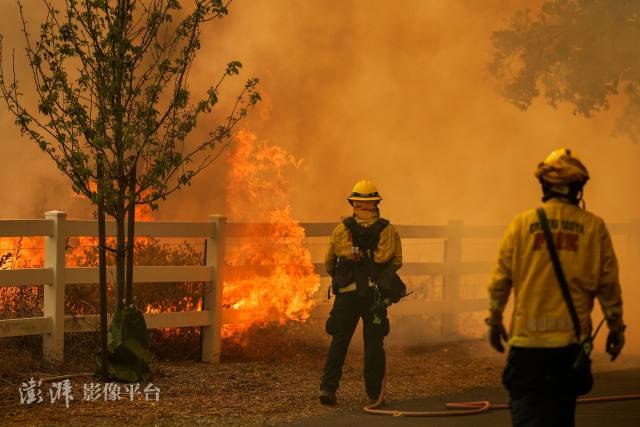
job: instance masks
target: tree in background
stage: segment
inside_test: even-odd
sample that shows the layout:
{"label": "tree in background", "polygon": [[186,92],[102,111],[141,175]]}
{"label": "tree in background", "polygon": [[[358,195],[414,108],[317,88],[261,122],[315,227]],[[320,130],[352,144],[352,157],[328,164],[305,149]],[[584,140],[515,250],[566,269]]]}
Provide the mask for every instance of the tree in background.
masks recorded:
{"label": "tree in background", "polygon": [[[37,40],[29,33],[22,2],[18,1],[31,77],[34,96],[24,96],[24,87],[12,64],[9,73],[0,42],[0,92],[21,131],[53,160],[60,171],[70,179],[74,191],[87,197],[97,206],[99,229],[102,357],[98,364],[106,381],[106,250],[114,252],[116,263],[115,291],[116,296],[112,338],[123,332],[114,328],[117,320],[119,329],[132,306],[133,261],[135,206],[143,204],[156,208],[159,201],[189,184],[195,176],[213,162],[230,142],[234,127],[261,98],[256,91],[257,79],[249,79],[221,118],[216,115],[221,87],[228,78],[238,74],[242,64],[236,61],[230,62],[217,81],[200,97],[193,97],[189,89],[189,73],[199,49],[202,26],[227,15],[231,0],[191,0],[186,12],[178,0],[42,0],[47,12]],[[116,225],[115,248],[107,248],[105,240],[105,213],[114,218]],[[204,137],[195,136],[193,132],[203,120],[210,132]],[[140,327],[141,313],[131,319],[134,329]],[[109,342],[110,353],[116,350]]]}
{"label": "tree in background", "polygon": [[545,3],[537,19],[532,19],[528,11],[521,11],[515,14],[509,28],[494,32],[492,36],[493,57],[489,67],[498,82],[501,94],[523,111],[528,109],[533,99],[541,94],[539,87],[544,87],[544,95],[548,103],[555,107],[563,101],[573,105],[575,114],[580,114],[588,118],[602,110],[608,109],[611,98],[622,93],[627,101],[624,111],[618,119],[615,132],[637,142],[640,137],[640,55],[637,44],[640,39],[640,2],[633,0],[552,0]]}

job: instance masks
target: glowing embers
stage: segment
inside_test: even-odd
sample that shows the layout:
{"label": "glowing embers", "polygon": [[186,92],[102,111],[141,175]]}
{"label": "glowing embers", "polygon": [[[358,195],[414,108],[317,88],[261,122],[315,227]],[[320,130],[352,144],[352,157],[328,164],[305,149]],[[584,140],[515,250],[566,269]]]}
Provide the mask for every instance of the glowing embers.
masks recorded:
{"label": "glowing embers", "polygon": [[43,267],[43,255],[44,239],[41,237],[0,237],[0,269],[38,268]]}
{"label": "glowing embers", "polygon": [[[44,250],[45,242],[44,237],[0,237],[0,270],[34,268],[44,268]],[[0,287],[0,318],[7,318],[37,316],[42,316],[42,287],[34,282],[34,286],[14,287]],[[98,263],[98,237],[73,236],[65,238],[65,264],[67,268],[80,267],[96,267]],[[74,314],[95,314],[97,305],[97,284],[93,286],[73,285],[66,287],[66,310]],[[141,221],[153,221],[150,208],[146,206],[136,206],[136,220]],[[136,238],[136,252],[143,246],[158,246],[158,243],[147,237]],[[114,265],[113,252],[107,252],[107,265]],[[108,238],[106,244],[110,247],[115,248],[115,238]],[[111,285],[109,286],[110,296],[112,293]],[[108,280],[112,281],[112,276],[108,276]]]}

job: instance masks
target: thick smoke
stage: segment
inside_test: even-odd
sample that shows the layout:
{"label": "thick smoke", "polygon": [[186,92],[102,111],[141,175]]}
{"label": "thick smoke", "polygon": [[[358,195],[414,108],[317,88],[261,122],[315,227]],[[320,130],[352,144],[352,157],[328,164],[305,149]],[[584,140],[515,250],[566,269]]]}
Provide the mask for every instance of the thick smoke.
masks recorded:
{"label": "thick smoke", "polygon": [[[305,159],[305,167],[291,173],[293,217],[301,221],[333,222],[350,212],[345,198],[354,183],[361,178],[373,178],[383,195],[382,214],[398,224],[443,224],[454,218],[470,224],[505,224],[520,211],[540,204],[539,188],[533,177],[534,166],[553,149],[562,146],[573,148],[589,168],[592,178],[586,188],[587,208],[612,223],[640,217],[640,203],[633,188],[640,178],[640,147],[612,136],[616,114],[607,111],[592,119],[572,116],[566,105],[555,110],[538,99],[527,113],[521,113],[498,95],[486,67],[491,55],[490,33],[507,25],[514,12],[525,7],[538,11],[541,1],[408,0],[393,4],[381,1],[334,0],[318,2],[295,0],[235,0],[226,19],[212,23],[203,38],[203,49],[191,75],[193,91],[204,90],[220,73],[225,63],[237,58],[245,65],[242,77],[259,76],[264,101],[244,124],[261,139],[268,140]],[[66,195],[66,183],[33,145],[18,137],[9,116],[0,111],[3,195],[0,216],[40,216],[45,209],[73,209],[78,203]],[[219,162],[186,189],[161,206],[159,216],[166,219],[204,220],[209,213],[225,213],[224,162]],[[624,236],[615,236],[614,240],[620,259],[630,341],[638,341],[632,307],[640,301],[631,273],[632,260]],[[16,24],[17,10],[12,2],[0,3],[6,46],[21,46]],[[494,254],[496,241],[477,252]]]}

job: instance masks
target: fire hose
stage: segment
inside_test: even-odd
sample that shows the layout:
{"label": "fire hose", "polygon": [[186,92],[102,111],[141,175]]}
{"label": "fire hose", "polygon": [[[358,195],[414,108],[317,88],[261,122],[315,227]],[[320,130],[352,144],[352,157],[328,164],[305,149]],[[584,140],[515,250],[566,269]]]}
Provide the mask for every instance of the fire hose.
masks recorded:
{"label": "fire hose", "polygon": [[[384,415],[400,417],[434,417],[457,416],[474,415],[484,413],[490,410],[502,410],[509,409],[509,404],[493,404],[487,400],[446,403],[446,407],[450,411],[407,411],[392,409],[387,410],[379,409],[384,403],[385,399],[386,379],[386,374],[384,375],[380,396],[376,402],[363,408],[364,412],[374,415]],[[640,400],[640,394],[629,394],[627,395],[609,396],[589,397],[577,399],[576,403],[581,404],[631,400]],[[599,324],[592,337],[593,340],[604,323],[604,318]]]}
{"label": "fire hose", "polygon": [[[406,411],[394,409],[385,410],[377,408],[383,405],[386,380],[386,375],[383,381],[381,394],[376,402],[363,408],[364,412],[374,415],[385,415],[397,417],[435,417],[456,416],[475,415],[487,412],[490,410],[500,410],[509,409],[509,404],[493,404],[487,400],[464,402],[447,403],[445,408],[453,410],[445,411]],[[640,399],[640,394],[631,394],[629,395],[590,397],[577,399],[577,403],[579,404],[631,400],[636,400]]]}

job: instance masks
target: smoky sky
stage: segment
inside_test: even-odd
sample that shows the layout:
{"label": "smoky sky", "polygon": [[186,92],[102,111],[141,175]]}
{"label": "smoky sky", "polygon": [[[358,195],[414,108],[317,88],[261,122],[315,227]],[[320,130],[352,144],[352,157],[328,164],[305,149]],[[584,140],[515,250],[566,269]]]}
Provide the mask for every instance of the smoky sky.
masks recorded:
{"label": "smoky sky", "polygon": [[[569,106],[550,107],[538,98],[527,112],[520,112],[499,95],[486,67],[491,57],[491,32],[507,26],[515,11],[529,7],[535,15],[542,1],[406,0],[391,3],[379,0],[234,0],[228,18],[210,23],[203,34],[202,49],[191,73],[190,88],[195,92],[204,90],[218,78],[226,62],[239,59],[244,65],[241,77],[221,94],[223,98],[233,96],[244,78],[259,77],[263,101],[241,126],[255,133],[258,139],[280,146],[305,163],[290,173],[292,216],[303,222],[333,222],[350,212],[345,199],[355,182],[363,178],[374,179],[383,198],[381,213],[398,224],[442,224],[455,218],[471,224],[505,224],[520,211],[540,204],[540,189],[532,174],[536,166],[553,148],[572,147],[589,169],[591,179],[584,190],[587,208],[610,222],[624,222],[640,217],[640,203],[634,188],[640,177],[640,147],[611,134],[620,108],[613,98],[612,109],[590,119],[573,116]],[[68,210],[76,217],[87,216],[91,209],[70,194],[67,182],[39,150],[19,134],[4,107],[0,111],[0,181],[2,185],[0,217],[41,217],[44,210]],[[208,214],[225,213],[225,161],[220,161],[194,180],[193,185],[161,204],[157,217],[164,219],[205,220]],[[15,46],[17,58],[21,55],[17,8],[13,2],[2,1],[0,7],[6,55]],[[629,301],[638,301],[638,292],[627,279],[622,292]],[[621,258],[623,279],[629,272]],[[37,12],[29,18],[36,30]],[[203,135],[209,123],[201,123]]]}
{"label": "smoky sky", "polygon": [[[190,77],[190,87],[196,94],[214,82],[227,62],[238,59],[244,64],[242,75],[223,90],[222,98],[230,100],[246,77],[259,77],[264,100],[242,125],[255,133],[259,139],[281,146],[305,162],[304,167],[291,172],[292,202],[295,216],[303,221],[333,221],[347,209],[345,197],[358,179],[373,178],[384,198],[382,213],[401,223],[441,223],[453,218],[475,223],[504,224],[517,212],[539,202],[539,188],[531,174],[537,163],[557,146],[573,147],[587,165],[593,178],[585,189],[588,208],[608,219],[621,222],[640,215],[640,204],[631,196],[638,173],[640,147],[612,136],[615,112],[606,112],[590,120],[573,116],[566,105],[555,110],[537,99],[529,112],[520,112],[498,95],[486,67],[491,55],[490,32],[505,27],[515,11],[527,7],[535,13],[541,2],[520,1],[500,2],[405,0],[390,7],[386,1],[363,1],[237,0],[232,3],[229,16],[204,27],[203,46]],[[5,186],[0,216],[39,215],[42,208],[68,209],[78,202],[68,196],[66,181],[56,172],[51,162],[31,143],[20,137],[4,107],[0,112],[2,126],[0,178]],[[224,212],[224,160],[194,180],[193,185],[160,206],[160,217],[198,219],[214,212]],[[0,4],[6,56],[13,47],[20,62],[23,47],[13,1]],[[37,32],[38,8],[27,16],[33,33]],[[29,84],[28,75],[18,62],[21,82]],[[216,122],[202,121],[199,130],[202,134]]]}

